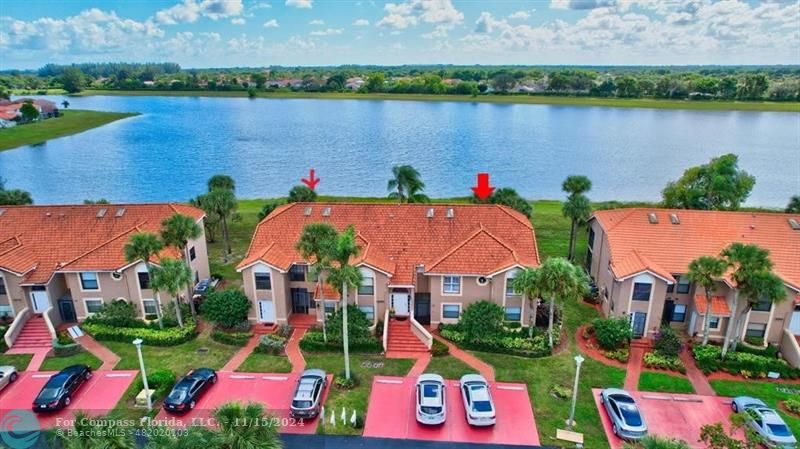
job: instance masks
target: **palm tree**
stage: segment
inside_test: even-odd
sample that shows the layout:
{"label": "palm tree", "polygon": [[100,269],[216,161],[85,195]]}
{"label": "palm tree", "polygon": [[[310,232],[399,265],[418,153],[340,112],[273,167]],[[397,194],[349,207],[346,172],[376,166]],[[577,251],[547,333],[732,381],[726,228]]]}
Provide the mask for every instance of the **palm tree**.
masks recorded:
{"label": "palm tree", "polygon": [[305,260],[312,264],[310,271],[317,279],[317,286],[323,299],[323,325],[322,327],[324,340],[327,344],[326,315],[324,305],[324,283],[323,276],[325,270],[329,269],[330,265],[330,259],[337,236],[336,230],[328,224],[324,223],[311,223],[304,227],[300,237],[296,244],[296,248]]}
{"label": "palm tree", "polygon": [[[191,270],[190,261],[190,256],[188,252],[188,242],[199,238],[202,234],[202,230],[193,218],[188,216],[176,213],[171,217],[162,221],[160,234],[163,242],[167,245],[172,246],[181,251],[186,265]],[[186,298],[189,303],[192,317],[196,319],[196,312],[192,298],[191,283],[187,285],[187,294]]]}
{"label": "palm tree", "polygon": [[689,271],[687,275],[690,280],[703,288],[707,303],[704,319],[703,336],[702,345],[707,345],[709,337],[709,329],[711,317],[712,291],[717,282],[725,272],[727,268],[727,263],[723,260],[716,257],[708,256],[702,256],[689,263]]}
{"label": "palm tree", "polygon": [[791,197],[789,202],[785,210],[786,213],[800,213],[800,195],[796,195]]}
{"label": "palm tree", "polygon": [[225,189],[235,191],[235,182],[233,178],[227,175],[222,174],[218,174],[213,176],[209,179],[207,183],[209,192],[218,189]]}
{"label": "palm tree", "polygon": [[223,237],[224,249],[224,260],[228,262],[228,257],[231,253],[231,249],[228,225],[228,221],[232,219],[236,211],[237,205],[236,198],[232,190],[218,188],[198,197],[197,201],[200,206],[207,214],[211,215],[220,222]]}
{"label": "palm tree", "polygon": [[422,193],[425,186],[418,171],[410,165],[401,165],[392,167],[393,178],[388,181],[386,190],[390,191],[389,198],[396,199],[401,203],[429,202],[428,197]]}
{"label": "palm tree", "polygon": [[529,304],[529,337],[532,338],[535,325],[536,310],[538,305],[538,299],[536,295],[536,290],[538,283],[538,270],[528,267],[519,271],[513,280],[513,287],[516,293],[523,295],[523,301],[527,300]]}
{"label": "palm tree", "polygon": [[61,103],[64,109],[68,109],[68,108],[70,105],[69,101],[67,101],[66,99],[61,102],[63,103]]}
{"label": "palm tree", "polygon": [[234,402],[222,405],[216,409],[213,415],[218,425],[218,431],[213,432],[208,449],[282,449],[282,444],[279,438],[279,421],[266,414],[263,404],[251,402],[244,405]]}
{"label": "palm tree", "polygon": [[78,411],[74,417],[74,434],[69,432],[55,432],[51,438],[51,445],[65,449],[136,449],[133,433],[121,427],[118,420],[94,417],[90,418],[84,411]]}
{"label": "palm tree", "polygon": [[345,364],[345,378],[350,380],[350,370],[348,332],[348,317],[347,313],[348,297],[348,287],[355,290],[361,285],[362,279],[361,271],[354,266],[350,265],[350,259],[354,258],[358,255],[359,251],[355,241],[355,230],[351,225],[342,233],[337,236],[331,252],[331,265],[327,282],[341,294],[342,301],[343,337],[343,344]]}
{"label": "palm tree", "polygon": [[[127,262],[131,264],[141,260],[144,263],[150,277],[152,277],[152,267],[151,262],[152,258],[158,255],[163,248],[163,244],[156,234],[147,232],[143,232],[132,235],[124,247],[124,255]],[[159,325],[163,330],[162,316],[159,303],[156,306],[156,314]]]}
{"label": "palm tree", "polygon": [[190,268],[181,261],[170,258],[164,258],[160,260],[159,266],[152,271],[151,287],[154,291],[158,292],[162,291],[168,293],[171,297],[175,299],[176,316],[179,326],[183,327],[183,323],[179,293],[186,285],[192,282],[192,273]]}
{"label": "palm tree", "polygon": [[574,251],[577,231],[579,225],[587,220],[591,214],[591,206],[588,198],[583,194],[591,189],[591,181],[585,176],[570,176],[562,183],[562,190],[569,194],[567,199],[562,208],[562,214],[566,217],[571,219],[570,239],[569,243],[568,258],[570,261],[574,261]]}
{"label": "palm tree", "polygon": [[[735,286],[731,320],[735,319],[734,327],[730,327],[730,322],[724,341],[722,352],[723,358],[727,353],[729,347],[735,351],[738,341],[738,332],[743,316],[748,313],[753,306],[763,300],[777,302],[785,298],[786,294],[782,281],[772,271],[772,264],[767,250],[753,244],[745,244],[736,242],[722,250],[721,254],[731,271],[730,276]],[[739,300],[742,295],[748,300],[742,313],[737,313]]]}

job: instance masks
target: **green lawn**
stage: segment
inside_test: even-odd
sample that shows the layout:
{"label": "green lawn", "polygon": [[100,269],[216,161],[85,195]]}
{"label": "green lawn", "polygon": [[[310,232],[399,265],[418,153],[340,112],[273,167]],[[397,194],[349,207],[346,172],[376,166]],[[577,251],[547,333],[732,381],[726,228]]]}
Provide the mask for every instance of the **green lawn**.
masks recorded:
{"label": "green lawn", "polygon": [[58,356],[50,356],[45,359],[40,369],[42,371],[59,371],[65,367],[77,364],[83,364],[88,365],[91,369],[96,370],[102,365],[102,361],[89,352],[83,351],[70,356],[56,357]]}
{"label": "green lawn", "polygon": [[19,371],[24,371],[27,367],[33,357],[32,354],[0,354],[0,365],[8,365],[13,366]]}
{"label": "green lawn", "polygon": [[659,372],[646,371],[642,371],[637,388],[641,391],[672,393],[682,393],[691,394],[695,392],[690,381],[685,377],[677,375]]}
{"label": "green lawn", "polygon": [[424,373],[432,373],[441,375],[446,379],[456,380],[465,374],[477,373],[477,371],[468,365],[452,356],[447,356],[437,357],[433,357],[426,369]]}
{"label": "green lawn", "polygon": [[[361,382],[354,390],[342,391],[332,386],[325,406],[327,411],[335,411],[338,417],[343,406],[347,411],[348,419],[354,409],[359,417],[365,418],[372,380],[375,375],[394,376],[405,376],[414,364],[414,360],[406,359],[387,359],[379,355],[362,355],[356,354],[351,356],[351,370]],[[311,354],[306,353],[305,356],[307,368],[321,368],[337,377],[343,374],[343,358],[341,353]],[[337,420],[337,424],[333,427],[327,422],[319,428],[317,432],[332,434],[360,434],[362,430],[343,425]]]}
{"label": "green lawn", "polygon": [[[668,109],[764,111],[800,112],[800,105],[796,102],[751,102],[729,101],[693,101],[683,100],[602,98],[518,95],[482,95],[475,97],[468,95],[397,94],[388,94],[372,93],[368,94],[354,93],[285,92],[258,92],[258,98],[293,99],[367,100],[430,101],[515,104],[544,104],[557,105]],[[84,91],[77,95],[167,96],[248,97],[248,91],[213,91],[205,90],[183,91],[143,90],[113,90],[93,89]]]}
{"label": "green lawn", "polygon": [[291,364],[286,356],[280,356],[258,353],[254,353],[250,355],[236,371],[241,372],[279,373],[287,373],[291,372],[292,368]]}
{"label": "green lawn", "polygon": [[792,394],[779,391],[780,387],[800,393],[800,386],[796,385],[785,385],[765,382],[749,381],[713,380],[709,382],[716,393],[722,396],[733,397],[745,395],[755,397],[760,399],[770,406],[778,410],[795,435],[800,435],[800,418],[788,414],[782,411],[779,407],[779,403],[784,400],[789,398],[800,399],[800,394]]}
{"label": "green lawn", "polygon": [[42,143],[48,140],[78,133],[121,119],[137,115],[137,113],[126,113],[80,110],[64,110],[63,116],[23,125],[19,125],[9,129],[0,130],[0,151],[14,148],[25,145],[30,145]]}

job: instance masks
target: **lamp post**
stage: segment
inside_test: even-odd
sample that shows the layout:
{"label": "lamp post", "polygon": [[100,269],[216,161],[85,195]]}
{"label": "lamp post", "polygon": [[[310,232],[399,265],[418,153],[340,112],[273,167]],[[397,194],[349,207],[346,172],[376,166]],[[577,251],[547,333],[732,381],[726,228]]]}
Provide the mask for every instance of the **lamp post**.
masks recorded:
{"label": "lamp post", "polygon": [[574,423],[574,418],[577,396],[579,381],[580,372],[581,366],[585,358],[579,354],[580,355],[575,356],[574,359],[576,363],[576,372],[573,390],[572,395],[572,400],[569,418],[567,423],[568,427],[568,430],[572,430]]}
{"label": "lamp post", "polygon": [[141,348],[143,341],[141,338],[138,338],[133,341],[133,343],[136,347],[139,360],[140,366],[147,403],[147,409],[152,411],[152,404],[150,392],[148,384],[146,372],[143,358]]}

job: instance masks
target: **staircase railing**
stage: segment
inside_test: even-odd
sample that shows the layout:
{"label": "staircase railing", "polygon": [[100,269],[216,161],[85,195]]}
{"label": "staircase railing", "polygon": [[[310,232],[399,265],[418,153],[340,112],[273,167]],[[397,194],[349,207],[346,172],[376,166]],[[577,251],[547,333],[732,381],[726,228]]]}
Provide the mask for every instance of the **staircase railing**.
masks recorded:
{"label": "staircase railing", "polygon": [[427,329],[416,320],[413,311],[410,315],[411,331],[424,343],[429,351],[432,347],[433,337]]}
{"label": "staircase railing", "polygon": [[43,317],[46,324],[51,337],[51,339],[55,339],[57,335],[51,314],[55,309],[51,306],[43,312]]}
{"label": "staircase railing", "polygon": [[385,312],[383,324],[383,336],[382,341],[384,353],[388,350],[388,344],[389,322],[390,321],[389,314],[389,309],[387,308]]}
{"label": "staircase railing", "polygon": [[4,339],[8,348],[12,347],[15,341],[19,335],[22,329],[32,314],[29,308],[27,307],[16,314],[14,319],[5,334]]}

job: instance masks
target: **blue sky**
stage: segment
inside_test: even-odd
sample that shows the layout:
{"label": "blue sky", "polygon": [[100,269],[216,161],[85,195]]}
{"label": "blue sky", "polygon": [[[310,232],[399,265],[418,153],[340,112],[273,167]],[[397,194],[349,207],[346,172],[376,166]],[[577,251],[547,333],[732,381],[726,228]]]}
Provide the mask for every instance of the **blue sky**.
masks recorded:
{"label": "blue sky", "polygon": [[71,1],[3,0],[0,10],[0,68],[35,68],[49,62],[64,63],[94,61],[175,61],[186,67],[260,66],[271,65],[408,64],[421,63],[492,64],[800,64],[800,0],[762,2],[738,0],[560,0],[512,1],[396,0],[391,2],[331,0],[247,0]]}

